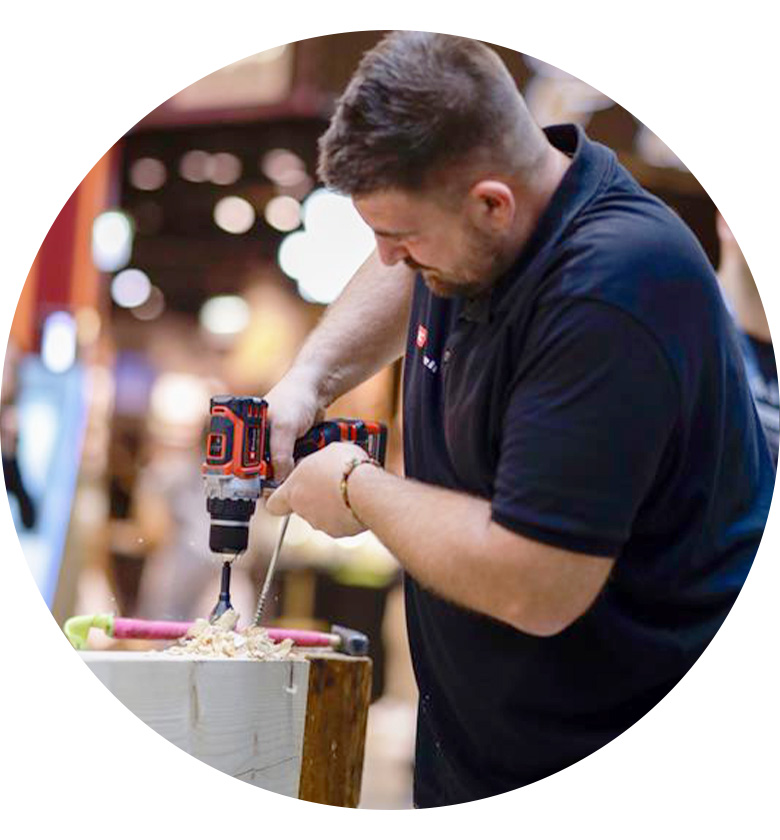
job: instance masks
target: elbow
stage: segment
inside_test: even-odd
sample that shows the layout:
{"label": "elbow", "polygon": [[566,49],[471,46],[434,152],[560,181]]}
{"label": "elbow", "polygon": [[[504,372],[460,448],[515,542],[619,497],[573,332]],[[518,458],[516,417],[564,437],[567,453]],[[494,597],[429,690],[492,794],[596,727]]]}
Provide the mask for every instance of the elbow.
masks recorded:
{"label": "elbow", "polygon": [[541,609],[525,603],[515,603],[507,609],[501,619],[517,630],[528,635],[541,638],[551,638],[562,633],[584,615],[589,608],[590,604],[575,610],[569,609],[553,609],[547,608]]}
{"label": "elbow", "polygon": [[[614,559],[569,551],[539,543],[504,529],[493,522],[488,527],[488,547],[481,556],[492,558],[492,573],[489,577],[490,585],[482,591],[492,603],[491,614],[520,632],[540,638],[549,638],[562,634],[589,611],[603,589],[614,565]],[[484,567],[484,558],[480,564]]]}
{"label": "elbow", "polygon": [[542,638],[551,638],[558,635],[574,623],[574,620],[568,621],[542,620],[544,619],[528,621],[524,618],[512,620],[508,622],[514,629],[531,636]]}

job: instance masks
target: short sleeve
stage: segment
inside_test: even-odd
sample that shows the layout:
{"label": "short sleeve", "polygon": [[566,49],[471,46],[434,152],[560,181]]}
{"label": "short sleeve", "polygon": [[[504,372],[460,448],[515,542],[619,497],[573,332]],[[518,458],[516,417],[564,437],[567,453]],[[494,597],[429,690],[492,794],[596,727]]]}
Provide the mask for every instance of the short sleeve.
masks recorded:
{"label": "short sleeve", "polygon": [[504,416],[497,473],[492,502],[492,517],[498,524],[536,540],[574,551],[615,557],[630,536],[636,514],[652,487],[679,416],[680,397],[676,377],[661,347],[648,329],[619,307],[592,300],[575,300],[539,312],[522,352],[525,362],[515,378]]}

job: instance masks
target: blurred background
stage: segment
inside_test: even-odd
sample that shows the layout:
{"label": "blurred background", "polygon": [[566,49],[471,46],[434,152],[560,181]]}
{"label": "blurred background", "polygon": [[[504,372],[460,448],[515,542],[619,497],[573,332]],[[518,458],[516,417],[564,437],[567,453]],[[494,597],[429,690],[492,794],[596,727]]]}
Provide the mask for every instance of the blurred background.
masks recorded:
{"label": "blurred background", "polygon": [[[5,360],[0,414],[5,481],[22,549],[42,596],[60,624],[72,614],[106,612],[152,618],[190,619],[208,614],[218,593],[219,564],[208,552],[208,521],[199,472],[210,395],[220,393],[263,395],[285,370],[310,329],[372,248],[372,237],[347,200],[325,191],[315,178],[316,142],[359,59],[384,33],[357,32],[310,39],[249,56],[198,81],[152,111],[98,161],[62,209],[36,257],[17,307]],[[399,565],[371,535],[333,541],[293,518],[267,615],[273,623],[324,628],[335,622],[367,631],[373,643],[374,677],[362,805],[375,808],[409,808],[416,696],[406,643]],[[535,59],[497,47],[540,123],[577,122],[612,149],[641,183],[676,209],[694,230],[715,266],[720,258],[715,207],[693,176],[659,139],[621,107],[581,81]],[[389,468],[401,474],[400,421],[400,369],[397,364],[335,403],[331,414],[386,421],[390,427]],[[252,520],[250,551],[234,567],[234,604],[244,616],[251,614],[278,523],[260,512]],[[92,646],[116,644],[93,637]]]}

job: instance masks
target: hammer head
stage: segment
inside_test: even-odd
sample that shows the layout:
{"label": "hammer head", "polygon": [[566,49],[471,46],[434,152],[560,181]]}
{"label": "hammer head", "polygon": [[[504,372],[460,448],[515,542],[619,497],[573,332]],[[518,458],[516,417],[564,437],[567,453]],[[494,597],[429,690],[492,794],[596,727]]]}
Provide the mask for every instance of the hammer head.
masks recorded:
{"label": "hammer head", "polygon": [[369,640],[367,635],[355,630],[338,625],[331,626],[331,633],[339,637],[339,646],[338,650],[349,655],[356,656],[364,656],[368,655],[369,649]]}

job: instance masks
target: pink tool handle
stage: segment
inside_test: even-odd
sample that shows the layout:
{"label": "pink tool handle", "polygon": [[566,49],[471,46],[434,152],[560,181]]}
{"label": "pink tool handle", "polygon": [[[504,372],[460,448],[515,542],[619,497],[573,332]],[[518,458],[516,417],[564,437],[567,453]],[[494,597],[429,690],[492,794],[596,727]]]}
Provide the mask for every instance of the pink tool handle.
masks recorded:
{"label": "pink tool handle", "polygon": [[[118,638],[130,639],[165,640],[177,639],[185,636],[193,622],[182,622],[125,618],[118,617],[114,619],[113,637]],[[265,628],[270,639],[276,643],[291,638],[295,645],[303,647],[324,647],[331,646],[338,647],[339,639],[338,635],[314,631],[279,628]]]}
{"label": "pink tool handle", "polygon": [[185,636],[193,622],[155,621],[126,618],[114,618],[114,638],[149,639],[177,639]]}
{"label": "pink tool handle", "polygon": [[280,628],[274,628],[268,627],[266,630],[271,640],[275,642],[279,642],[287,639],[292,639],[295,645],[303,647],[338,646],[339,642],[339,638],[335,634],[331,634],[315,631],[299,630]]}

